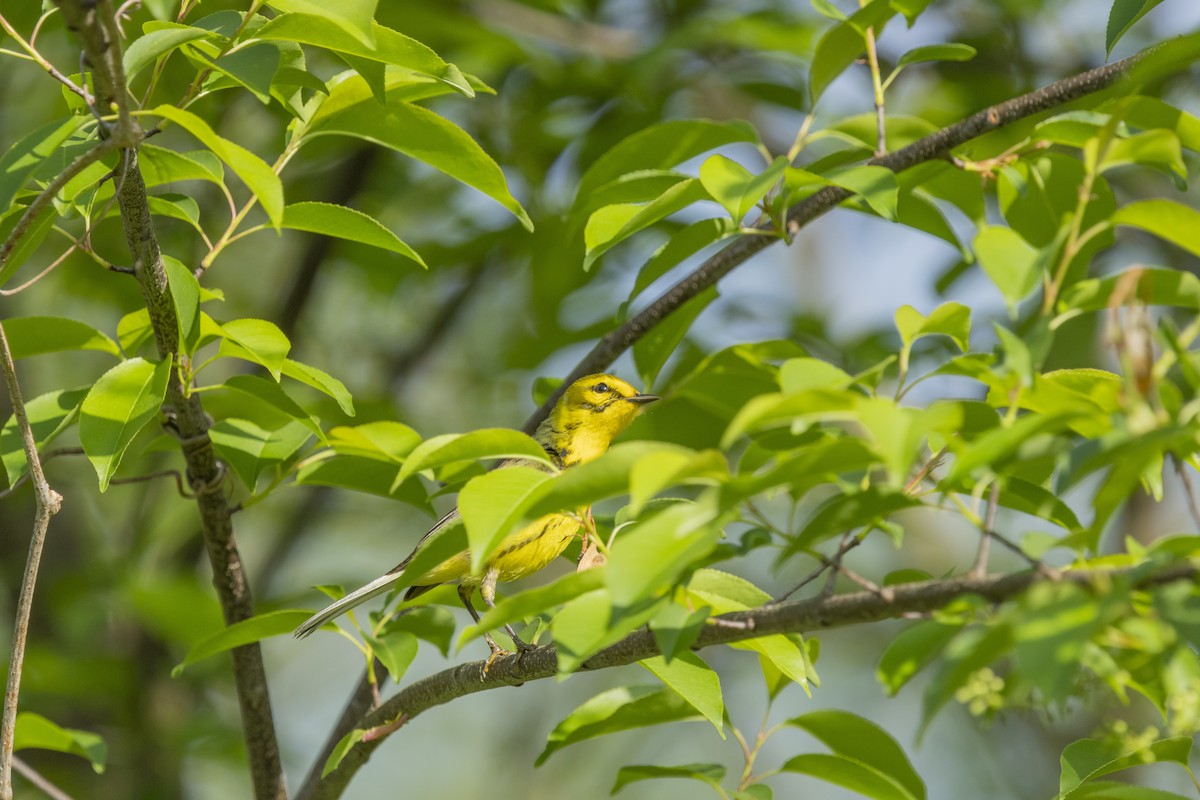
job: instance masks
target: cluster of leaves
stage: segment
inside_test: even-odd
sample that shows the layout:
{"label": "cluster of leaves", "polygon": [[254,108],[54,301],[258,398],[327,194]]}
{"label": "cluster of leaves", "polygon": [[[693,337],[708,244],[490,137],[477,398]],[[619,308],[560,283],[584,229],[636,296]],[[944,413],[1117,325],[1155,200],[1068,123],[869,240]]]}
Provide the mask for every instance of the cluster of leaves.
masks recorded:
{"label": "cluster of leaves", "polygon": [[[744,343],[706,354],[682,345],[716,291],[702,292],[633,347],[637,372],[666,399],[625,441],[597,461],[554,475],[530,467],[487,472],[488,462],[515,457],[547,461],[539,444],[517,431],[493,428],[426,438],[396,419],[350,425],[356,405],[342,380],[289,356],[293,345],[277,324],[258,318],[216,319],[207,312],[225,296],[199,282],[227,246],[266,229],[308,231],[390,251],[424,266],[422,256],[376,219],[342,205],[286,201],[280,174],[304,146],[327,135],[357,138],[408,156],[488,196],[530,227],[497,164],[464,129],[428,108],[428,100],[492,91],[418,41],[374,21],[369,5],[279,0],[247,12],[219,11],[186,24],[159,8],[122,54],[143,121],[188,132],[203,148],[191,152],[147,142],[138,151],[153,215],[187,224],[203,244],[198,258],[163,257],[182,346],[166,360],[153,353],[154,328],[145,307],[124,315],[111,335],[75,319],[35,315],[4,321],[15,359],[82,350],[111,355],[116,365],[29,400],[27,407],[39,449],[73,436],[97,471],[100,490],[137,475],[139,457],[173,449],[165,400],[171,376],[205,400],[214,450],[235,476],[242,510],[292,485],[327,486],[391,498],[428,511],[436,494],[456,490],[463,521],[430,540],[409,569],[413,576],[467,546],[477,569],[508,534],[544,514],[589,509],[608,563],[505,598],[457,639],[460,645],[506,623],[525,624],[528,639],[554,642],[562,675],[636,629],[649,625],[663,654],[642,664],[660,683],[611,689],[582,705],[552,732],[541,761],[561,747],[606,733],[682,720],[705,719],[723,735],[728,723],[718,676],[690,646],[713,615],[764,606],[773,594],[715,566],[755,551],[772,551],[781,577],[795,582],[798,559],[886,534],[899,548],[911,523],[954,514],[991,536],[993,507],[1047,522],[1015,544],[1035,566],[1049,553],[1079,569],[1151,568],[1197,556],[1200,544],[1188,536],[1101,556],[1101,536],[1124,501],[1141,488],[1161,498],[1166,466],[1195,467],[1200,440],[1194,397],[1200,386],[1200,280],[1175,268],[1139,265],[1097,278],[1093,265],[1127,227],[1200,256],[1200,212],[1169,199],[1118,201],[1112,180],[1157,171],[1184,187],[1191,155],[1200,151],[1200,121],[1134,85],[979,137],[947,158],[899,174],[862,162],[936,131],[924,118],[887,115],[880,141],[874,113],[801,130],[784,154],[773,153],[750,122],[686,119],[645,126],[592,160],[560,225],[590,270],[654,231],[670,235],[639,269],[625,308],[688,259],[734,237],[790,237],[787,210],[829,186],[851,193],[843,207],[932,235],[962,254],[947,284],[977,263],[1002,295],[1011,319],[981,334],[962,303],[897,310],[890,351],[872,362],[834,362],[787,340]],[[1002,610],[968,598],[903,631],[882,655],[878,679],[891,694],[936,662],[925,700],[925,723],[953,697],[982,717],[1011,706],[1056,707],[1104,686],[1122,701],[1132,691],[1148,698],[1163,715],[1163,736],[1076,742],[1063,755],[1062,797],[1107,797],[1103,775],[1149,760],[1186,763],[1200,678],[1194,584],[1139,591],[1133,581],[1098,578],[1095,586],[1048,582]],[[923,798],[925,788],[894,741],[849,713],[825,712],[787,720],[825,743],[833,754],[795,756],[779,770],[814,775],[873,797]],[[67,92],[70,115],[33,130],[0,158],[0,235],[13,228],[46,183],[100,140],[92,111]],[[83,170],[60,190],[0,268],[0,281],[10,280],[53,231],[103,265],[87,234],[114,213],[121,172],[111,156]],[[454,640],[451,590],[419,597],[413,613],[379,612],[348,639],[400,683],[423,640],[447,654]],[[807,103],[814,103],[898,14],[914,24],[928,0],[872,0],[851,15],[824,0],[813,5],[833,22],[816,42]],[[283,147],[272,165],[222,135],[190,107],[223,91],[243,92],[288,117]],[[785,685],[818,686],[816,640],[776,633],[734,645],[756,654],[772,701]],[[234,647],[290,631],[308,612],[279,609],[232,626],[195,646],[178,669]],[[21,719],[18,744],[74,752],[102,765],[102,748],[86,735],[29,715]],[[1116,372],[1095,369],[1070,358],[1069,334],[1105,315],[1118,359]],[[874,80],[878,98],[913,64],[970,59],[974,47],[946,43],[910,50]],[[614,789],[651,777],[693,777],[720,789],[721,767],[625,767]],[[27,470],[15,418],[0,429],[0,460],[13,485]],[[215,226],[196,197],[174,192],[180,186],[214,186],[229,203],[229,223]],[[1156,3],[1115,3],[1108,47]],[[923,382],[957,387],[958,395],[917,407],[901,402]],[[184,61],[192,79],[181,96],[163,96],[166,74]],[[736,797],[770,797],[749,760]],[[1086,523],[1062,495],[1088,493]],[[882,586],[932,577],[909,570],[883,578]],[[1168,312],[1152,325],[1147,306],[1178,308],[1183,326]],[[761,155],[754,168],[730,155]]]}

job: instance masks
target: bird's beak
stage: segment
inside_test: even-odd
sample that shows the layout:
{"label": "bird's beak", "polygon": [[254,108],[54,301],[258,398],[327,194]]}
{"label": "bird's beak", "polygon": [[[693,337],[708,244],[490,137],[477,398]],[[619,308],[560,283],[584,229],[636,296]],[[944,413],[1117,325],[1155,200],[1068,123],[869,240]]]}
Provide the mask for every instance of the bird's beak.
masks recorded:
{"label": "bird's beak", "polygon": [[659,396],[644,394],[636,394],[626,399],[629,401],[640,406],[647,405],[661,399]]}

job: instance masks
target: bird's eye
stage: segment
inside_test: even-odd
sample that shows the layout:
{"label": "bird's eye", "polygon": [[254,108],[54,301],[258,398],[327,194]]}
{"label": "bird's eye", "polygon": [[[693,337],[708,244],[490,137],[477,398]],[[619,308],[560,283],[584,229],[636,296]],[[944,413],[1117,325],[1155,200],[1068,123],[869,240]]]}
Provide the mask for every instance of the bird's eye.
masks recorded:
{"label": "bird's eye", "polygon": [[610,391],[610,387],[605,383],[600,383],[593,386],[592,389],[595,393],[600,394],[605,394]]}

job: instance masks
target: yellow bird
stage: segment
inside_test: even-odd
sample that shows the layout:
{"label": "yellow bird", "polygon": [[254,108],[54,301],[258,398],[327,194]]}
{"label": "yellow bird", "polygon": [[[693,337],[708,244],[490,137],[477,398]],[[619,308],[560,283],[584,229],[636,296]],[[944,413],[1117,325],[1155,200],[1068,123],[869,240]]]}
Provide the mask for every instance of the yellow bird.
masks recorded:
{"label": "yellow bird", "polygon": [[[564,469],[596,458],[605,452],[615,438],[628,427],[646,405],[660,398],[640,393],[628,383],[610,374],[593,374],[571,384],[534,435],[557,468]],[[577,518],[552,513],[507,536],[484,565],[482,574],[471,574],[471,551],[463,550],[415,579],[404,595],[406,601],[445,583],[458,582],[460,599],[477,624],[480,618],[470,600],[477,587],[487,606],[493,607],[497,583],[519,580],[544,568],[563,552],[580,527]],[[410,555],[389,572],[319,611],[295,630],[296,637],[303,637],[330,620],[391,588],[429,537],[460,518],[457,507],[437,522],[420,540]],[[543,463],[527,459],[510,459],[501,463],[500,468],[521,465],[554,471]],[[504,627],[520,652],[530,648],[508,624]],[[484,636],[494,656],[504,652],[486,632]]]}

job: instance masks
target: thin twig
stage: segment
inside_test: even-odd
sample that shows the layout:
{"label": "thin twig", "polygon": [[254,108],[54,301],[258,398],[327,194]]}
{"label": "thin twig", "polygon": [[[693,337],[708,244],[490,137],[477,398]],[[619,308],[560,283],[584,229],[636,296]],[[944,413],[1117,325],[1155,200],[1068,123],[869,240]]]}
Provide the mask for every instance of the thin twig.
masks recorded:
{"label": "thin twig", "polygon": [[33,42],[42,23],[50,13],[46,12],[38,21],[30,41],[26,41],[0,13],[0,27],[21,46],[23,50],[49,74],[64,85],[71,91],[82,98],[86,104],[91,105],[93,101],[91,95],[83,88],[77,85],[45,59],[35,47]]}
{"label": "thin twig", "polygon": [[61,509],[62,497],[47,484],[37,449],[36,441],[26,412],[17,378],[15,366],[4,328],[0,322],[0,360],[10,400],[18,426],[35,494],[36,510],[29,553],[20,589],[2,717],[0,721],[0,800],[11,800],[13,795],[11,775],[20,682],[34,591],[42,551],[50,519]]}
{"label": "thin twig", "polygon": [[117,149],[115,142],[108,140],[99,143],[91,149],[75,158],[30,204],[0,248],[0,270],[4,266],[22,237],[26,234],[37,216],[69,181],[84,169]]}
{"label": "thin twig", "polygon": [[[823,561],[821,566],[814,570],[789,590],[775,597],[772,602],[778,603],[785,601],[798,591],[819,577],[831,566]],[[845,553],[861,544],[862,540],[858,537],[854,537],[848,540],[844,540],[836,556],[839,560]]]}
{"label": "thin twig", "polygon": [[110,479],[110,484],[131,484],[145,482],[164,477],[170,477],[174,478],[179,495],[186,499],[195,499],[196,495],[185,488],[183,475],[179,471],[171,469],[166,469],[159,471],[143,475],[114,479]]}
{"label": "thin twig", "polygon": [[[41,460],[43,465],[54,458],[66,455],[83,455],[85,451],[81,448],[61,448],[41,454]],[[28,481],[30,475],[29,471],[25,471],[8,487],[0,491],[0,499],[4,499],[18,489]]]}
{"label": "thin twig", "polygon": [[995,521],[998,508],[998,502],[1000,486],[998,478],[993,483],[990,490],[976,558],[971,574],[978,577],[986,574],[987,570],[991,537],[995,530]]}
{"label": "thin twig", "polygon": [[53,800],[73,800],[73,798],[36,771],[21,758],[13,756],[13,767],[15,771]]}

